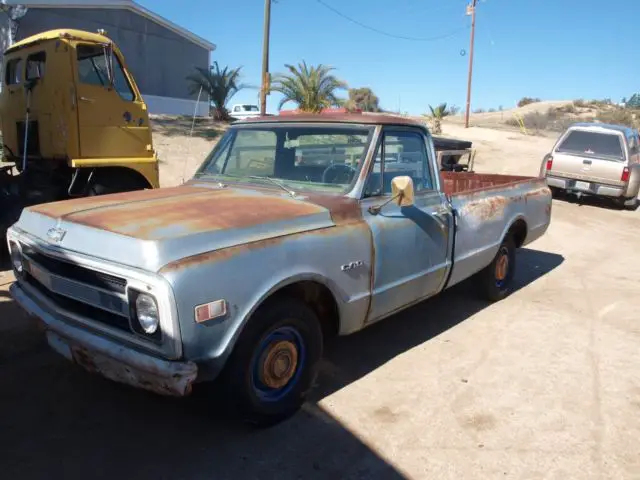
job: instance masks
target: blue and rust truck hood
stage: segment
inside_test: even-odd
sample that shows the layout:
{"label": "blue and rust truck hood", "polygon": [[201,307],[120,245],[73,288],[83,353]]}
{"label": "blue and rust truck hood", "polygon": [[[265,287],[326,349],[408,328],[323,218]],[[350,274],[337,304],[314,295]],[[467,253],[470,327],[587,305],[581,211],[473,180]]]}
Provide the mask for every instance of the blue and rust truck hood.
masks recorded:
{"label": "blue and rust truck hood", "polygon": [[359,215],[360,211],[354,201],[343,197],[314,195],[292,197],[280,190],[234,187],[221,188],[211,184],[186,184],[182,186],[61,201],[29,207],[24,210],[16,227],[41,241],[56,245],[63,249],[150,271],[157,271],[164,265],[187,257],[238,245],[333,226],[340,222]]}

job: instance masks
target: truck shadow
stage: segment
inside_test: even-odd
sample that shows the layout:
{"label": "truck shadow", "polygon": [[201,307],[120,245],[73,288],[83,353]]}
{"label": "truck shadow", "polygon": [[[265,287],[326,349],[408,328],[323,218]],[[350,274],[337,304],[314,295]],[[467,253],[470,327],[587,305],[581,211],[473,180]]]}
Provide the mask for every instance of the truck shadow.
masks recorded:
{"label": "truck shadow", "polygon": [[[165,398],[119,385],[84,372],[50,350],[36,324],[24,318],[5,290],[0,292],[0,407],[1,455],[6,478],[39,478],[46,477],[86,478],[88,471],[92,478],[115,478],[124,474],[129,478],[282,478],[405,478],[403,473],[374,451],[317,402],[323,398],[356,381],[407,350],[425,343],[485,308],[489,305],[470,296],[470,284],[462,284],[434,298],[351,336],[338,339],[327,345],[326,359],[338,372],[321,372],[317,388],[301,412],[290,420],[268,430],[256,431],[241,427],[228,418],[215,399],[196,396],[186,399]],[[523,288],[562,264],[563,256],[524,248],[518,254],[517,289]]]}
{"label": "truck shadow", "polygon": [[[625,211],[627,210],[611,199],[591,196],[586,196],[579,198],[575,195],[558,193],[552,198],[556,201],[560,201],[581,206],[588,206],[610,210]],[[636,211],[640,206],[640,202],[637,202],[635,207],[630,211]]]}
{"label": "truck shadow", "polygon": [[[397,356],[438,336],[491,305],[491,303],[478,298],[472,279],[468,279],[436,296],[371,326],[355,334],[337,339],[327,346],[325,368],[321,373],[318,388],[313,397],[318,400],[356,381]],[[555,269],[565,260],[561,255],[525,248],[518,251],[514,293]]]}

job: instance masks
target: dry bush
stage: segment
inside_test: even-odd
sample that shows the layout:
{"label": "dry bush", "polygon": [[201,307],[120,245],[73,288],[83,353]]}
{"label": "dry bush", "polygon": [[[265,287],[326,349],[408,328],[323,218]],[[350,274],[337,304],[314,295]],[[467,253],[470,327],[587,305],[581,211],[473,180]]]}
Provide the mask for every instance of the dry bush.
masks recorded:
{"label": "dry bush", "polygon": [[617,108],[600,111],[595,118],[604,123],[623,125],[628,127],[637,128],[638,124],[636,111],[630,109]]}
{"label": "dry bush", "polygon": [[[536,132],[544,130],[548,131],[559,132],[563,131],[572,124],[578,121],[575,117],[569,116],[559,108],[550,108],[545,112],[532,112],[527,114],[522,117],[523,122],[526,129]],[[504,122],[510,126],[521,127],[517,118],[510,118]]]}
{"label": "dry bush", "polygon": [[561,113],[572,114],[576,114],[577,110],[574,104],[566,104],[566,105],[558,107],[557,106],[557,111]]}
{"label": "dry bush", "polygon": [[518,101],[517,106],[518,107],[522,107],[533,103],[537,103],[541,101],[540,98],[524,97]]}

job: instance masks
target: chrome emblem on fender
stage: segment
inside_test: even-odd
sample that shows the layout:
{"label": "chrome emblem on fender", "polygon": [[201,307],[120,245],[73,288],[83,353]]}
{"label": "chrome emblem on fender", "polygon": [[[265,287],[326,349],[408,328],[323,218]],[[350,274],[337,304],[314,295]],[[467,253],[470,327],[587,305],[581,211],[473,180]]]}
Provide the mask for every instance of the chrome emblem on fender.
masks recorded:
{"label": "chrome emblem on fender", "polygon": [[355,261],[341,266],[341,270],[344,271],[352,270],[356,268],[360,267],[364,265],[364,261]]}
{"label": "chrome emblem on fender", "polygon": [[60,243],[63,239],[67,233],[66,230],[60,228],[54,227],[56,228],[52,228],[47,231],[47,236],[50,241],[54,243]]}

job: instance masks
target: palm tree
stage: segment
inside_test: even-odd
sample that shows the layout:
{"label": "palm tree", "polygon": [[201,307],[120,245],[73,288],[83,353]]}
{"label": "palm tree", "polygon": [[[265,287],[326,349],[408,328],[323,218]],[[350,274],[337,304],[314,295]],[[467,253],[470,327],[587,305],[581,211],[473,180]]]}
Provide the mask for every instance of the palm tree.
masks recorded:
{"label": "palm tree", "polygon": [[450,114],[450,112],[447,108],[447,102],[437,105],[435,108],[430,105],[429,104],[430,114],[424,115],[433,120],[433,134],[439,134],[442,132],[441,123],[442,119]]}
{"label": "palm tree", "polygon": [[347,84],[329,73],[335,69],[321,64],[309,67],[304,61],[296,66],[286,64],[285,67],[289,70],[290,74],[279,74],[274,76],[270,90],[281,93],[284,97],[279,103],[278,111],[288,102],[293,102],[297,104],[299,109],[303,111],[316,113],[327,107],[343,105],[343,101],[336,96],[336,91],[347,89]]}
{"label": "palm tree", "polygon": [[199,92],[201,88],[203,92],[208,94],[214,107],[214,119],[219,120],[226,121],[230,119],[229,113],[226,106],[229,101],[238,91],[251,87],[245,84],[239,83],[241,67],[230,69],[226,66],[221,70],[217,62],[214,62],[212,66],[208,69],[200,67],[195,67],[196,72],[191,74],[186,77],[189,84],[189,88],[190,94],[195,94]]}

